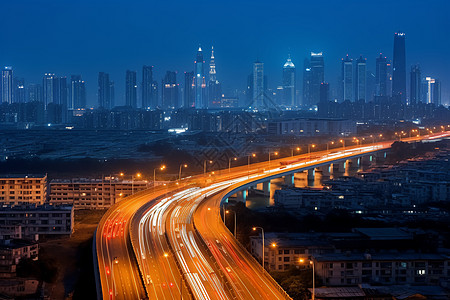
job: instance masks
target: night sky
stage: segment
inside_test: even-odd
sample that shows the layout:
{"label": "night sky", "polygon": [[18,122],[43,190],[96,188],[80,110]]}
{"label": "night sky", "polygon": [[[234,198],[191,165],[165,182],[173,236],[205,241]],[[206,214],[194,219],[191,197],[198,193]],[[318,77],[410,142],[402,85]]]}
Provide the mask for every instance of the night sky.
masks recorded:
{"label": "night sky", "polygon": [[450,93],[450,23],[448,16],[450,9],[450,0],[373,0],[269,1],[265,0],[253,1],[175,1],[21,0],[1,0],[0,5],[2,15],[0,19],[0,66],[13,66],[16,76],[25,77],[26,83],[41,82],[44,72],[53,72],[60,76],[80,73],[87,83],[89,105],[96,105],[97,75],[99,71],[109,72],[116,85],[116,104],[124,104],[125,69],[137,70],[140,82],[142,65],[147,64],[155,66],[156,79],[160,82],[162,75],[168,70],[178,70],[178,82],[183,83],[183,71],[192,71],[197,48],[199,44],[206,50],[206,56],[210,55],[210,47],[214,44],[218,77],[225,91],[235,88],[243,89],[253,61],[258,58],[265,63],[265,72],[268,76],[269,87],[275,87],[281,82],[281,68],[289,52],[297,68],[297,88],[301,90],[301,82],[303,61],[310,51],[323,51],[325,56],[325,79],[335,88],[340,71],[340,60],[347,52],[354,60],[361,54],[368,58],[368,69],[375,71],[375,59],[381,51],[392,60],[393,34],[397,31],[406,31],[407,71],[407,82],[411,64],[420,63],[423,75],[429,75],[442,80],[442,102],[447,104]]}

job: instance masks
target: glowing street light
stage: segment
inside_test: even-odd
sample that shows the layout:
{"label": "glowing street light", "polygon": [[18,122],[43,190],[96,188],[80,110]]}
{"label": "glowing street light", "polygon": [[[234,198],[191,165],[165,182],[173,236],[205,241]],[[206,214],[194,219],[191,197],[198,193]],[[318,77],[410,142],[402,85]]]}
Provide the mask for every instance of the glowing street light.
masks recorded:
{"label": "glowing street light", "polygon": [[291,148],[291,154],[292,158],[294,155],[294,151],[295,149],[298,153],[301,149],[300,147],[295,147],[297,148]]}
{"label": "glowing street light", "polygon": [[162,171],[166,169],[166,166],[164,165],[160,166],[159,168],[155,168],[153,174],[154,172],[153,181],[153,185],[155,188],[156,178],[156,170],[158,169]]}
{"label": "glowing street light", "polygon": [[229,158],[228,163],[229,173],[231,173],[231,162],[232,160],[236,161],[238,159],[235,157],[231,158]]}
{"label": "glowing street light", "polygon": [[207,168],[207,163],[208,161],[210,165],[211,164],[214,162],[211,160],[205,160],[204,163],[204,176],[206,174]]}
{"label": "glowing street light", "polygon": [[[313,286],[312,291],[312,300],[315,300],[315,265],[313,260],[309,260],[309,262],[312,267],[312,282]],[[305,261],[305,259],[300,258],[299,261],[302,265]]]}
{"label": "glowing street light", "polygon": [[258,229],[260,229],[262,233],[262,265],[263,269],[265,268],[264,263],[265,265],[264,258],[264,251],[265,253],[264,248],[265,248],[264,239],[264,229],[261,227],[253,227],[252,230],[255,231]]}
{"label": "glowing street light", "polygon": [[278,154],[278,152],[274,151],[276,152],[270,152],[269,150],[269,173],[270,171],[270,166],[271,158],[271,154],[275,155],[276,157]]}
{"label": "glowing street light", "polygon": [[[235,238],[237,236],[236,231],[237,233],[237,219],[236,212],[234,211],[226,210],[226,214],[223,216],[225,217],[227,213],[228,215],[230,212],[234,214],[234,234]],[[225,222],[225,218],[224,219],[224,224]]]}
{"label": "glowing street light", "polygon": [[181,176],[183,166],[185,168],[189,167],[188,166],[187,164],[181,164],[179,168],[179,181],[181,181]]}

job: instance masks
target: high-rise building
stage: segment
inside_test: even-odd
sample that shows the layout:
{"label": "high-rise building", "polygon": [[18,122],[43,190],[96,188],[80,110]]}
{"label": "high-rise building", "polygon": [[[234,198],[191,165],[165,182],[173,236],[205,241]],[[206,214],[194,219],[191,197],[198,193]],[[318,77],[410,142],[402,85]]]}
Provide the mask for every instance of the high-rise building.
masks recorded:
{"label": "high-rise building", "polygon": [[99,72],[98,77],[98,106],[101,108],[110,109],[112,108],[111,97],[111,84],[109,76],[109,73]]}
{"label": "high-rise building", "polygon": [[310,64],[311,72],[310,98],[310,102],[309,105],[316,105],[320,100],[320,87],[322,82],[324,82],[324,58],[322,52],[317,53],[311,52]]}
{"label": "high-rise building", "polygon": [[14,103],[24,103],[26,102],[25,91],[25,86],[24,79],[15,77],[13,83],[14,83],[13,100]]}
{"label": "high-rise building", "polygon": [[208,91],[208,107],[219,107],[221,106],[220,101],[221,103],[221,85],[219,81],[217,80],[216,71],[214,52],[214,48],[213,47],[211,51],[210,66],[209,74]]}
{"label": "high-rise building", "polygon": [[159,107],[159,97],[158,88],[158,84],[156,80],[155,79],[152,83],[152,97],[154,105],[155,108]]}
{"label": "high-rise building", "polygon": [[43,89],[43,99],[45,107],[49,104],[51,103],[55,103],[56,101],[57,94],[59,94],[59,87],[55,74],[51,73],[45,73],[43,79],[43,85],[42,83]]}
{"label": "high-rise building", "polygon": [[429,76],[427,76],[426,78],[425,76],[426,90],[427,88],[426,97],[426,103],[429,104],[434,104],[438,106],[441,105],[441,90],[440,81]]}
{"label": "high-rise building", "polygon": [[348,53],[345,58],[342,59],[342,93],[343,91],[342,100],[345,101],[354,101],[353,92],[354,88],[353,87],[353,60],[349,58],[349,57]]}
{"label": "high-rise building", "polygon": [[29,84],[27,89],[28,91],[28,102],[42,102],[42,94],[43,94],[42,90],[42,86],[40,84],[36,84],[33,83]]}
{"label": "high-rise building", "polygon": [[329,84],[324,82],[323,81],[320,87],[320,98],[319,103],[327,103],[329,100]]}
{"label": "high-rise building", "polygon": [[388,60],[387,63],[387,82],[386,89],[387,95],[388,97],[392,97],[393,83],[393,64],[391,60]]}
{"label": "high-rise building", "polygon": [[356,60],[355,71],[355,93],[354,97],[355,101],[363,100],[365,103],[366,99],[367,80],[366,63],[366,59],[361,56],[360,57],[360,58]]}
{"label": "high-rise building", "polygon": [[115,85],[114,81],[110,80],[109,86],[110,90],[110,103],[111,101],[110,105],[112,109],[113,108],[115,107]]}
{"label": "high-rise building", "polygon": [[142,108],[150,108],[155,109],[157,105],[152,97],[153,72],[153,66],[148,66],[144,65],[143,67],[142,74]]}
{"label": "high-rise building", "polygon": [[75,109],[86,108],[86,87],[81,75],[72,75],[71,78],[71,99],[70,108]]}
{"label": "high-rise building", "polygon": [[194,107],[195,101],[195,87],[194,76],[194,72],[185,72],[184,75],[184,80],[183,103],[183,107],[186,108]]}
{"label": "high-rise building", "polygon": [[126,106],[129,106],[135,108],[137,107],[137,90],[136,71],[132,71],[128,70],[126,72],[125,93],[125,100]]}
{"label": "high-rise building", "polygon": [[11,104],[13,101],[13,71],[12,67],[6,67],[2,70],[1,77],[1,97],[2,103],[7,103]]}
{"label": "high-rise building", "polygon": [[197,52],[197,56],[195,61],[194,68],[195,75],[194,80],[194,91],[195,97],[194,104],[195,108],[201,109],[202,108],[207,108],[206,93],[206,82],[204,70],[204,65],[205,63],[203,57],[203,53],[201,47],[199,47]]}
{"label": "high-rise building", "polygon": [[403,102],[401,103],[406,103],[406,65],[405,42],[405,33],[397,32],[394,36],[394,44],[393,67],[393,77],[392,96],[397,98]]}
{"label": "high-rise building", "polygon": [[178,87],[176,79],[176,72],[168,71],[167,70],[165,77],[163,78],[161,88],[162,86],[162,107],[165,109],[177,109],[179,105],[178,104]]}
{"label": "high-rise building", "polygon": [[264,106],[265,90],[266,88],[264,82],[265,84],[264,75],[264,63],[263,63],[259,61],[255,61],[253,64],[253,78],[252,82],[253,88],[252,87],[253,94],[252,98],[253,102],[252,107],[257,108],[261,108]]}
{"label": "high-rise building", "polygon": [[411,82],[410,83],[410,105],[414,106],[421,102],[421,84],[422,86],[421,73],[420,67],[419,65],[415,65],[411,67],[410,78]]}
{"label": "high-rise building", "polygon": [[310,95],[311,87],[311,77],[312,79],[310,62],[309,58],[304,60],[303,79],[303,86],[302,101],[302,105],[305,106],[309,106],[311,102],[311,93]]}
{"label": "high-rise building", "polygon": [[388,95],[387,90],[388,77],[387,64],[387,60],[380,52],[380,56],[376,59],[376,75],[375,73],[376,78],[375,80],[376,88],[375,95],[378,96],[386,96]]}
{"label": "high-rise building", "polygon": [[296,106],[295,95],[296,97],[296,71],[295,66],[292,61],[289,54],[289,56],[283,67],[282,77],[283,97],[283,105],[291,107]]}

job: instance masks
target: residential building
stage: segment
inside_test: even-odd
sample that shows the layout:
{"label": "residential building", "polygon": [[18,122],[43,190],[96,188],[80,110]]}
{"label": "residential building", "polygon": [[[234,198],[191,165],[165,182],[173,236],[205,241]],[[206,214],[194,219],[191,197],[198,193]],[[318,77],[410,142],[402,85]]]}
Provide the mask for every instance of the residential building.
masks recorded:
{"label": "residential building", "polygon": [[71,78],[71,104],[70,102],[69,108],[74,109],[82,109],[86,108],[86,88],[85,83],[82,79],[81,75],[72,75]]}
{"label": "residential building", "polygon": [[323,135],[342,136],[347,136],[356,133],[356,122],[354,121],[343,119],[328,119],[324,118],[312,119],[297,118],[295,119],[284,119],[268,121],[268,133],[275,135],[286,135],[309,136],[319,136]]}
{"label": "residential building", "polygon": [[355,92],[354,97],[355,101],[361,101],[366,102],[367,79],[366,63],[366,59],[361,56],[360,57],[360,58],[356,60],[355,69]]}
{"label": "residential building", "polygon": [[283,95],[281,104],[288,107],[292,107],[296,106],[296,100],[295,102],[296,94],[296,71],[295,66],[292,61],[289,54],[289,57],[283,66],[282,79],[282,93]]}
{"label": "residential building", "polygon": [[410,78],[410,96],[409,101],[410,105],[415,106],[421,102],[421,88],[422,82],[420,66],[419,65],[415,65],[411,67]]}
{"label": "residential building", "polygon": [[142,108],[146,108],[156,109],[157,105],[157,99],[153,99],[152,86],[154,80],[153,79],[153,66],[150,66],[144,65],[142,71],[142,88],[141,86],[142,92]]}
{"label": "residential building", "polygon": [[203,53],[201,47],[199,47],[197,52],[197,56],[194,65],[194,107],[198,109],[202,109],[207,108],[206,89],[206,81],[205,77],[204,66],[205,62],[203,58]]}
{"label": "residential building", "polygon": [[10,278],[16,276],[16,268],[19,263],[21,259],[37,259],[38,257],[39,246],[36,241],[15,240],[0,240],[0,278]]}
{"label": "residential building", "polygon": [[53,205],[67,204],[72,205],[77,209],[107,209],[124,198],[137,192],[149,188],[150,183],[143,180],[122,180],[116,177],[106,177],[102,179],[89,179],[79,178],[68,180],[52,180],[50,183],[50,188],[49,203]]}
{"label": "residential building", "polygon": [[376,78],[375,80],[376,88],[375,95],[378,96],[387,96],[388,94],[388,90],[387,85],[388,77],[387,62],[387,58],[385,57],[380,53],[380,55],[376,60],[376,75],[375,73]]}
{"label": "residential building", "polygon": [[98,77],[98,105],[100,108],[107,109],[111,109],[113,106],[113,102],[111,98],[111,83],[110,78],[108,73],[103,72],[99,72]]}
{"label": "residential building", "polygon": [[0,226],[21,225],[22,233],[23,238],[32,239],[36,239],[36,235],[49,236],[69,236],[73,233],[74,219],[74,208],[70,205],[63,205],[55,206],[46,204],[44,205],[30,205],[3,205],[0,209]]}
{"label": "residential building", "polygon": [[12,205],[29,204],[27,203],[38,204],[44,204],[47,197],[47,175],[0,175],[0,203]]}
{"label": "residential building", "polygon": [[176,77],[177,73],[172,71],[167,71],[162,81],[161,87],[162,97],[162,108],[165,109],[176,109],[179,107],[178,103],[178,96],[179,96],[177,80]]}
{"label": "residential building", "polygon": [[4,67],[4,68],[1,72],[1,102],[4,103],[9,103],[9,104],[13,103],[13,71],[12,67]]}
{"label": "residential building", "polygon": [[353,74],[353,60],[349,58],[349,57],[348,53],[345,58],[342,59],[342,89],[343,93],[342,98],[343,101],[349,101],[353,102],[354,98],[353,94],[354,88],[353,83],[354,85]]}
{"label": "residential building", "polygon": [[406,65],[405,42],[405,33],[401,32],[394,33],[393,70],[392,96],[398,98],[402,103],[406,103]]}
{"label": "residential building", "polygon": [[136,75],[136,71],[132,71],[128,70],[126,71],[125,90],[125,102],[126,106],[129,106],[133,108],[137,108],[137,86]]}

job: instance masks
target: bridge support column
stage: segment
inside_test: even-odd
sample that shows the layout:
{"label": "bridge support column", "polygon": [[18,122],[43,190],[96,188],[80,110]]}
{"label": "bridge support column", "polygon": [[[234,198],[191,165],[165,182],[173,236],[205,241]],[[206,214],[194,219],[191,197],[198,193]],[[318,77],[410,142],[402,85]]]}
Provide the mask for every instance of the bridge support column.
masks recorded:
{"label": "bridge support column", "polygon": [[328,180],[330,177],[331,167],[331,163],[330,165],[322,166],[318,168],[322,174],[323,181],[324,180]]}
{"label": "bridge support column", "polygon": [[314,168],[312,169],[308,169],[307,172],[307,178],[308,186],[313,186],[314,184],[315,174],[315,170]]}
{"label": "bridge support column", "polygon": [[266,182],[263,182],[262,187],[263,185],[262,189],[263,191],[265,196],[270,196],[270,191],[271,185],[270,180]]}
{"label": "bridge support column", "polygon": [[291,175],[285,175],[284,178],[284,184],[288,186],[293,186],[294,184],[294,176],[293,174]]}
{"label": "bridge support column", "polygon": [[247,195],[248,191],[246,190],[242,190],[244,191],[240,191],[236,193],[236,200],[240,202],[244,202],[245,204],[247,197]]}
{"label": "bridge support column", "polygon": [[345,163],[343,162],[335,162],[337,163],[333,163],[331,169],[333,177],[334,178],[336,178],[342,175],[345,171]]}

